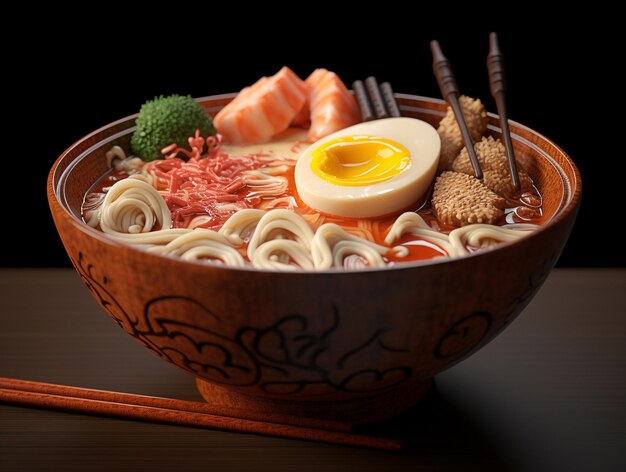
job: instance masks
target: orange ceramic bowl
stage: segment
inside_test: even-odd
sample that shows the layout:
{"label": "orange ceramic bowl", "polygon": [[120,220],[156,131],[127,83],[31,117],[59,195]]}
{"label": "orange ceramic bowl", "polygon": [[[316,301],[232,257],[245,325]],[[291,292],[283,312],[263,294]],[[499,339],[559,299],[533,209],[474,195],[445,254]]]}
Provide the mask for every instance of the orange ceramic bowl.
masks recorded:
{"label": "orange ceramic bowl", "polygon": [[[114,143],[128,149],[136,115],[103,127],[75,143],[56,160],[48,179],[48,198],[58,232],[75,267],[97,301],[120,327],[151,351],[197,378],[200,390],[209,401],[245,407],[366,422],[393,415],[409,407],[426,391],[432,377],[487,344],[521,312],[548,276],[566,242],[574,222],[581,197],[581,179],[575,165],[559,147],[543,136],[515,122],[511,126],[516,153],[528,163],[529,172],[543,193],[543,210],[550,220],[529,237],[455,260],[437,260],[401,265],[389,269],[348,272],[329,271],[292,273],[216,266],[156,255],[116,242],[80,221],[81,201],[90,187],[107,169],[105,153]],[[398,99],[403,115],[419,118],[436,125],[446,109],[441,100],[399,94]],[[231,100],[234,94],[201,98],[199,102],[213,114]],[[489,132],[497,137],[500,131],[494,116],[490,117]]]}

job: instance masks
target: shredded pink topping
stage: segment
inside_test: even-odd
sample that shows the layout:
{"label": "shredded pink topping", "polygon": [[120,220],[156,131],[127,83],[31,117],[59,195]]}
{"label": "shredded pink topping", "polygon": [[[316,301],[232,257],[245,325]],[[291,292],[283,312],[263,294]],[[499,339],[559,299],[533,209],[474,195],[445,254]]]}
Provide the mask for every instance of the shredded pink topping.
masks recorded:
{"label": "shredded pink topping", "polygon": [[[235,211],[256,206],[260,203],[259,197],[249,197],[238,191],[245,187],[242,172],[256,169],[262,166],[257,155],[233,156],[221,151],[221,136],[202,138],[197,130],[195,136],[189,138],[190,151],[175,144],[166,147],[162,151],[166,158],[162,160],[157,160],[147,163],[144,169],[155,178],[155,186],[161,193],[171,211],[173,228],[188,227],[194,218],[202,216],[195,221],[192,226],[214,229],[219,229]],[[187,161],[177,157],[181,153],[188,157]],[[208,150],[204,154],[205,144]]]}
{"label": "shredded pink topping", "polygon": [[302,144],[300,141],[296,141],[293,146],[290,148],[290,152],[295,153],[297,153],[299,150]]}

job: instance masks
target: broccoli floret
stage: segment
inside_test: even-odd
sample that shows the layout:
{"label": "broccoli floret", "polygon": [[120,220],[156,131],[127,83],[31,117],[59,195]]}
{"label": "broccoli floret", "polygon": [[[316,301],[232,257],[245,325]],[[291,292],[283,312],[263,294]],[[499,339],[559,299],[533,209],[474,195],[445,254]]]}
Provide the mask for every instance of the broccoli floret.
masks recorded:
{"label": "broccoli floret", "polygon": [[173,143],[183,147],[188,147],[188,139],[198,128],[202,136],[207,137],[216,133],[211,117],[207,113],[194,99],[189,96],[172,95],[167,97],[160,96],[143,104],[136,122],[137,128],[131,139],[132,152],[145,161],[150,161],[164,158],[160,150]]}

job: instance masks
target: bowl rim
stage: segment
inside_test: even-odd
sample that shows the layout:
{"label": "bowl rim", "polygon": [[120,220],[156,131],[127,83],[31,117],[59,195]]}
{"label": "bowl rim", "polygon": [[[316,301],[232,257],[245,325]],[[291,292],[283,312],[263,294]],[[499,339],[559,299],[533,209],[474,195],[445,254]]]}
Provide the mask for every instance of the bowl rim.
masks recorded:
{"label": "bowl rim", "polygon": [[[569,155],[559,146],[541,133],[513,120],[509,120],[513,140],[518,141],[534,149],[552,164],[560,175],[563,184],[569,187],[569,192],[564,192],[561,204],[554,215],[526,237],[510,242],[504,242],[490,248],[453,258],[444,257],[392,264],[384,267],[343,270],[335,268],[320,270],[303,270],[289,271],[277,269],[266,269],[250,266],[236,267],[182,259],[178,257],[148,252],[138,247],[120,242],[89,226],[70,211],[60,198],[61,188],[66,176],[77,163],[88,155],[94,147],[102,145],[99,141],[83,151],[71,161],[59,175],[59,167],[62,161],[78,146],[92,137],[114,126],[136,118],[139,113],[135,113],[106,124],[87,134],[73,143],[61,153],[52,166],[48,176],[47,184],[49,204],[56,203],[63,212],[63,216],[74,226],[89,237],[93,237],[105,244],[117,248],[122,248],[138,253],[143,257],[156,257],[204,268],[208,270],[222,270],[244,272],[254,272],[262,274],[279,274],[310,277],[318,275],[331,275],[340,276],[352,274],[369,274],[393,271],[409,270],[424,267],[452,264],[501,251],[517,246],[541,233],[548,231],[574,212],[580,203],[582,192],[582,182],[579,170]],[[515,132],[516,128],[535,136],[556,150],[567,164],[572,172],[573,180],[566,175],[562,165],[558,164],[554,158],[524,137]],[[417,100],[439,106],[447,104],[444,100],[415,94],[395,93],[396,97],[402,99]],[[205,96],[194,98],[202,105],[208,100],[233,99],[237,92]],[[134,125],[120,132],[107,137],[108,141],[132,131]],[[487,129],[500,131],[500,128],[489,124]],[[488,112],[488,118],[497,119],[498,115]],[[419,108],[413,105],[404,105],[400,108]]]}

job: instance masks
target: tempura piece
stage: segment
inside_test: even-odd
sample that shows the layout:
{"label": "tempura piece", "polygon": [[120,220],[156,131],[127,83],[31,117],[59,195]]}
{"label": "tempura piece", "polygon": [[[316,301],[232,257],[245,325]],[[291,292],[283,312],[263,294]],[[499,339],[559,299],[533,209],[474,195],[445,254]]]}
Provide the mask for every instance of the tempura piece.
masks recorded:
{"label": "tempura piece", "polygon": [[[439,168],[443,170],[450,170],[453,162],[460,152],[464,147],[463,141],[460,129],[457,123],[452,109],[448,107],[446,114],[440,122],[438,132],[441,139],[441,150]],[[480,100],[471,98],[466,96],[461,96],[459,100],[465,120],[471,135],[474,141],[478,141],[486,131],[487,127],[487,112]]]}
{"label": "tempura piece", "polygon": [[432,201],[434,213],[439,223],[456,227],[477,223],[496,224],[501,221],[504,216],[505,199],[496,194],[474,177],[463,173],[453,172],[448,171],[441,174],[437,179],[434,187]]}
{"label": "tempura piece", "polygon": [[[508,166],[508,162],[505,148],[502,142],[489,136],[476,143],[474,147],[484,176],[482,180],[483,184],[499,195],[506,198],[510,197],[515,193]],[[454,161],[452,165],[452,170],[474,176],[474,171],[466,148],[464,147],[460,154]],[[518,162],[518,173],[520,181],[521,192],[529,191],[532,187],[532,181],[529,176],[521,167]]]}

